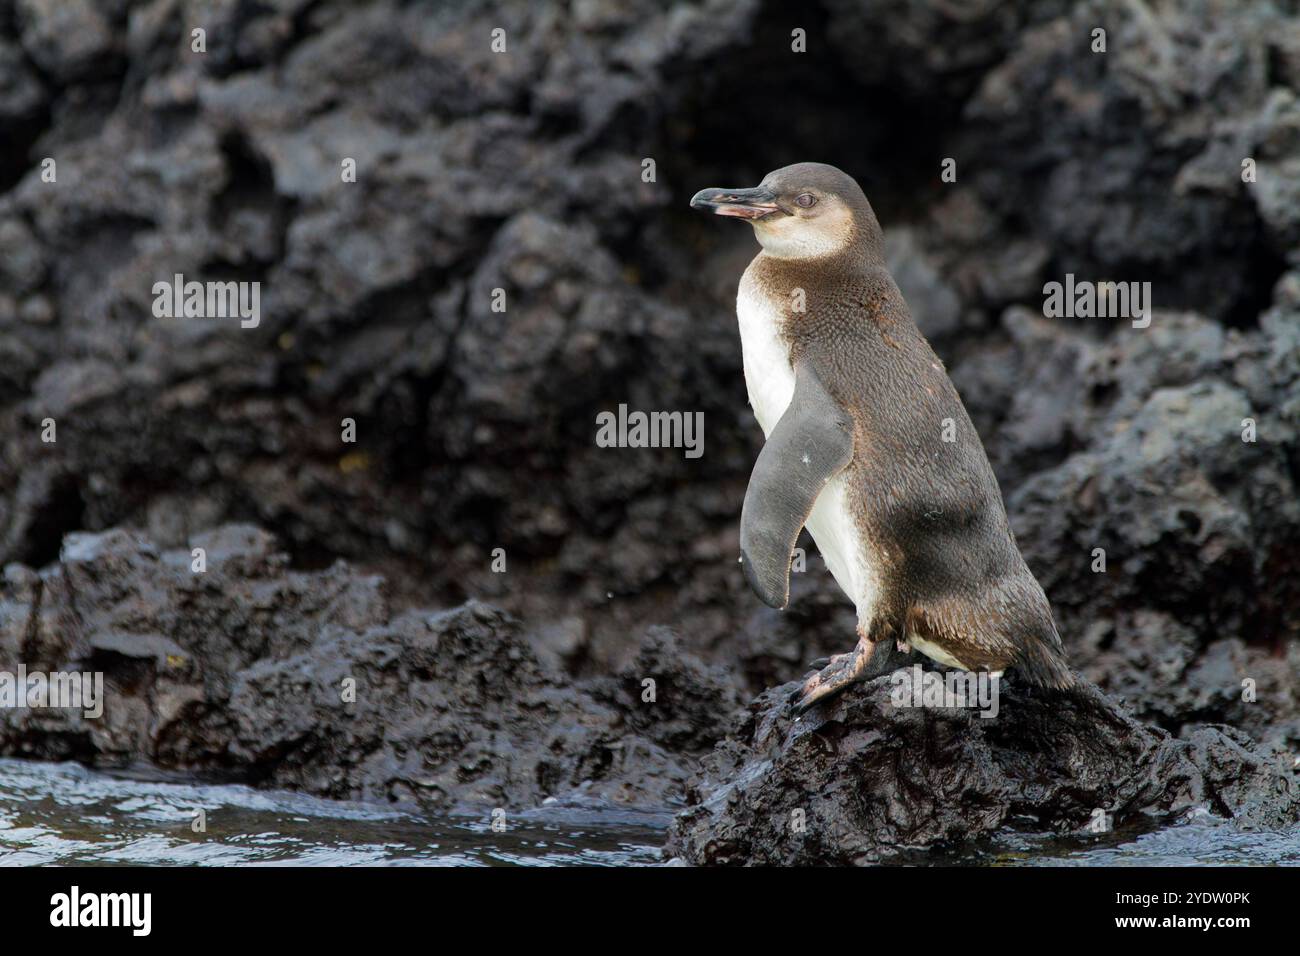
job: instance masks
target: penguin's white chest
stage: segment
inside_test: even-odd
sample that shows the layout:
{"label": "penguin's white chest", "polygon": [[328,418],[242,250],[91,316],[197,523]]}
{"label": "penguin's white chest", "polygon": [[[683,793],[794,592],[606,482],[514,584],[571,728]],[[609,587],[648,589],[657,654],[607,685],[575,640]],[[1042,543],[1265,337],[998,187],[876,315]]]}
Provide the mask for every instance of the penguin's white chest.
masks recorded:
{"label": "penguin's white chest", "polygon": [[769,436],[791,401],[795,386],[795,376],[789,360],[788,348],[780,333],[783,316],[781,311],[751,278],[747,270],[740,284],[737,303],[737,311],[742,349],[743,368],[750,404],[765,436]]}
{"label": "penguin's white chest", "polygon": [[[796,379],[780,329],[784,318],[783,310],[754,281],[747,270],[739,286],[737,308],[744,373],[751,407],[765,436],[769,436],[793,399]],[[835,580],[856,605],[860,624],[869,624],[876,590],[859,530],[848,509],[846,471],[829,481],[817,499],[806,525]]]}

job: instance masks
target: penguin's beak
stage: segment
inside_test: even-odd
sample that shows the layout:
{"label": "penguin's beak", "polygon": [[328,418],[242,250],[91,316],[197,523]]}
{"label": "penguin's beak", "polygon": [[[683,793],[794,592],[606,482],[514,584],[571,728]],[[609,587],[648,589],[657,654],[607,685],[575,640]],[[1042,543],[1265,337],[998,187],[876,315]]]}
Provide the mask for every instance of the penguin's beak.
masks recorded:
{"label": "penguin's beak", "polygon": [[765,186],[746,189],[732,189],[710,188],[699,191],[692,199],[690,204],[693,209],[712,211],[715,215],[735,217],[750,220],[755,220],[763,218],[779,211],[779,206],[775,203],[776,194]]}

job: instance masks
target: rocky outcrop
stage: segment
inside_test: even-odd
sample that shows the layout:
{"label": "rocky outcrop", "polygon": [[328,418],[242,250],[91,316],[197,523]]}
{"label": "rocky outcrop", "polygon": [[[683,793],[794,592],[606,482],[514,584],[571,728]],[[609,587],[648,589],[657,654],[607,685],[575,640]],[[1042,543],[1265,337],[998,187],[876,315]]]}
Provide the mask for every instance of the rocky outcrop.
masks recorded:
{"label": "rocky outcrop", "polygon": [[517,620],[476,601],[453,610],[392,612],[382,577],[360,573],[340,563],[323,572],[293,572],[266,533],[245,526],[226,526],[191,542],[205,553],[206,570],[195,571],[191,551],[165,551],[126,531],[70,536],[60,562],[40,572],[10,564],[0,602],[0,671],[100,671],[106,680],[103,715],[89,718],[79,709],[0,709],[0,753],[113,767],[145,762],[341,798],[396,802],[433,810],[533,807],[548,799],[584,798],[618,806],[661,809],[679,800],[691,757],[707,750],[723,734],[739,701],[728,680],[681,653],[670,634],[651,629],[627,669],[584,687],[544,664]]}
{"label": "rocky outcrop", "polygon": [[1203,728],[1180,740],[1140,723],[1088,684],[1074,692],[1046,693],[1003,680],[996,708],[909,706],[915,698],[890,674],[851,689],[828,706],[793,720],[787,701],[794,684],[764,692],[753,704],[737,735],[717,748],[690,789],[694,806],[674,819],[667,853],[694,864],[851,865],[878,862],[908,850],[965,844],[1006,828],[1085,835],[1139,822],[1148,826],[1204,812],[1227,817],[1246,827],[1280,827],[1300,820],[1300,787],[1292,774],[1254,749],[1247,738],[1229,728]]}
{"label": "rocky outcrop", "polygon": [[[220,769],[314,790],[447,804],[481,794],[520,804],[585,781],[639,801],[675,792],[691,759],[726,731],[730,704],[800,675],[806,661],[851,645],[854,617],[811,546],[784,615],[758,605],[736,570],[738,508],[761,438],[748,413],[732,313],[749,237],[691,218],[685,203],[704,184],[744,184],[789,161],[830,160],[859,177],[885,225],[892,271],[959,388],[996,468],[1019,542],[1052,601],[1073,666],[1145,720],[1180,738],[1225,722],[1278,749],[1300,753],[1300,258],[1300,54],[1294,14],[1271,2],[1172,4],[1011,0],[995,3],[821,1],[792,10],[761,0],[452,4],[325,0],[197,5],[174,0],[21,0],[0,6],[0,566],[10,565],[4,647],[24,661],[108,660],[126,688],[120,725],[7,724],[11,746],[36,755]],[[373,710],[348,738],[330,697],[290,699],[294,667],[324,667],[352,646],[419,657],[442,634],[464,643],[464,673],[442,660],[439,680],[476,682],[497,640],[528,657],[485,739],[448,710],[409,731],[443,771],[417,774],[380,736]],[[286,552],[240,577],[214,564],[209,582],[259,581],[277,627],[179,573],[191,543],[232,521],[266,529]],[[172,275],[262,283],[259,327],[154,316],[151,288]],[[617,405],[704,413],[705,455],[594,446],[594,416]],[[1064,277],[1153,282],[1153,325],[1043,317],[1042,286]],[[660,699],[662,722],[639,709],[642,671],[689,659],[686,696]],[[156,572],[166,584],[141,623],[95,623],[122,611],[96,576],[134,590]],[[571,732],[551,759],[540,722],[504,703],[518,694]],[[348,659],[378,688],[422,678],[401,661],[376,669]],[[94,549],[114,570],[61,549],[76,532],[112,533]],[[622,769],[612,742],[627,734],[651,755]],[[338,632],[316,589],[361,614]],[[201,634],[177,609],[199,600],[212,626]],[[263,728],[245,726],[262,694],[274,700]],[[806,30],[807,54],[790,50],[793,28]],[[943,158],[957,160],[955,183],[938,178]],[[30,630],[54,611],[75,623]]]}
{"label": "rocky outcrop", "polygon": [[[1091,654],[1087,626],[1140,612],[1166,612],[1205,643],[1227,635],[1252,645],[1285,646],[1296,633],[1287,554],[1300,549],[1300,527],[1282,502],[1295,486],[1295,400],[1284,330],[1298,321],[1292,253],[1300,212],[1286,185],[1296,157],[1293,30],[1272,4],[1172,8],[1098,3],[822,3],[800,13],[810,53],[791,53],[788,19],[768,3],[722,0],[667,10],[657,3],[583,3],[566,13],[524,2],[427,8],[386,0],[196,7],[170,0],[141,4],[21,1],[0,14],[0,409],[0,562],[49,563],[68,532],[135,526],[166,548],[226,521],[250,521],[275,533],[298,567],[325,567],[338,556],[386,571],[399,605],[450,606],[476,596],[575,639],[567,664],[591,676],[627,661],[626,631],[645,621],[671,625],[688,649],[738,672],[748,692],[796,676],[804,660],[841,649],[850,631],[817,561],[795,594],[794,626],[757,611],[734,572],[737,509],[760,436],[747,417],[731,303],[750,240],[691,218],[685,201],[701,184],[750,181],[784,162],[815,158],[841,163],[863,181],[885,222],[895,274],[969,404],[1052,600],[1083,608],[1064,633],[1075,653]],[[1225,456],[1197,481],[1244,483],[1265,464],[1271,492],[1233,505],[1238,532],[1212,574],[1227,620],[1149,600],[1145,583],[1078,595],[1080,545],[1129,520],[1120,497],[1099,496],[1067,525],[1036,514],[1037,505],[1124,460],[1111,435],[1160,388],[1203,386],[1189,401],[1222,399],[1217,381],[1270,419],[1250,456]],[[1153,280],[1157,307],[1194,309],[1201,331],[1139,332],[1097,322],[1035,320],[1043,282],[1070,270],[1082,278]],[[153,316],[151,285],[175,275],[262,282],[262,318],[255,330]],[[594,446],[594,416],[619,404],[705,413],[704,457]],[[1205,550],[1216,516],[1198,513],[1201,524],[1168,520],[1144,559],[1150,569]],[[937,182],[940,159],[959,157],[956,183]],[[510,556],[509,577],[488,570],[496,547]],[[1256,182],[1241,182],[1242,158],[1256,159]],[[506,30],[507,53],[490,51],[494,28]],[[1107,29],[1107,53],[1091,52],[1096,27]],[[356,421],[357,442],[340,442],[342,420]],[[357,182],[342,181],[342,159],[357,160]],[[41,441],[46,418],[57,420],[58,443]],[[42,159],[57,161],[57,182],[42,181]],[[781,138],[767,134],[774,116],[793,124]],[[205,29],[207,52],[192,50],[194,28]]]}

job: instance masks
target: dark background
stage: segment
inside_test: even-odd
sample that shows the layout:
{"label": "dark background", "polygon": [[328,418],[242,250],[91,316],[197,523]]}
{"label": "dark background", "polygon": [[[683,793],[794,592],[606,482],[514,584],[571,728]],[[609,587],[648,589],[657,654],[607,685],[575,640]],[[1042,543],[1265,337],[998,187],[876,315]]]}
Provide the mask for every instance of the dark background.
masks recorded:
{"label": "dark background", "polygon": [[[131,527],[165,549],[228,521],[272,531],[298,570],[326,569],[340,558],[383,574],[393,607],[451,607],[472,597],[507,610],[542,663],[582,682],[624,665],[656,624],[745,696],[803,672],[806,660],[852,645],[853,611],[816,558],[794,583],[792,609],[778,616],[748,593],[736,564],[739,506],[762,437],[747,407],[734,314],[735,283],[756,246],[748,229],[691,214],[687,200],[702,186],[753,186],[767,170],[805,159],[836,164],[859,179],[886,229],[893,273],[963,396],[994,463],[1022,551],[1050,597],[1072,664],[1170,731],[1221,719],[1284,747],[1300,744],[1295,680],[1300,609],[1300,103],[1296,3],[843,2],[501,3],[4,0],[0,23],[0,564],[50,565],[68,532]],[[152,284],[173,275],[262,282],[262,324],[153,318]],[[705,412],[705,454],[595,447],[595,415],[624,401],[633,409]],[[1076,278],[1152,282],[1154,323],[1042,318],[1043,283]],[[1243,674],[1267,690],[1253,706],[1239,700]],[[207,54],[189,51],[189,29],[207,29]],[[40,443],[44,417],[58,420],[58,445]],[[58,184],[39,181],[44,156],[57,159]],[[358,421],[357,445],[339,442],[344,417]],[[357,159],[358,182],[340,182],[341,158]],[[1258,421],[1258,443],[1240,441],[1242,418]],[[939,181],[943,158],[957,159],[957,183]],[[506,549],[508,574],[489,572],[495,547]],[[507,54],[489,50],[493,28],[507,30]],[[794,27],[807,30],[807,53],[790,52]],[[1243,158],[1257,161],[1258,183],[1241,182]],[[1107,53],[1089,49],[1096,26],[1107,29]],[[1095,547],[1107,551],[1107,574],[1091,572]],[[495,287],[508,294],[506,314],[489,309]],[[640,180],[645,157],[656,160],[657,182]]]}

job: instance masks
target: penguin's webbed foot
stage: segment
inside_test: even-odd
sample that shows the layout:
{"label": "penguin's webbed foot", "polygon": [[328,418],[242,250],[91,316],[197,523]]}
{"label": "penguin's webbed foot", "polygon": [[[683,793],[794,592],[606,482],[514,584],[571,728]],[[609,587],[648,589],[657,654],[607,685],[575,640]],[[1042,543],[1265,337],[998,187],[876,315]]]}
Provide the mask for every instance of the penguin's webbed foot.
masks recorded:
{"label": "penguin's webbed foot", "polygon": [[820,670],[806,679],[802,687],[790,697],[796,714],[802,714],[818,702],[837,694],[853,683],[860,681],[875,650],[875,645],[865,639],[860,641],[852,652],[831,657]]}

